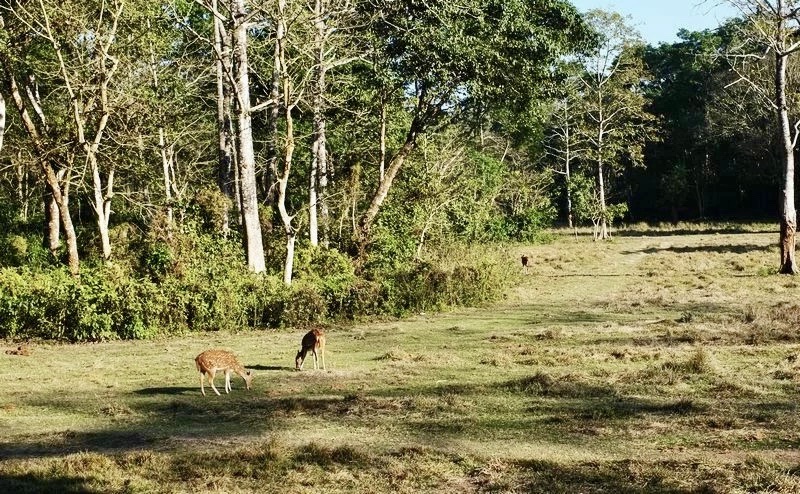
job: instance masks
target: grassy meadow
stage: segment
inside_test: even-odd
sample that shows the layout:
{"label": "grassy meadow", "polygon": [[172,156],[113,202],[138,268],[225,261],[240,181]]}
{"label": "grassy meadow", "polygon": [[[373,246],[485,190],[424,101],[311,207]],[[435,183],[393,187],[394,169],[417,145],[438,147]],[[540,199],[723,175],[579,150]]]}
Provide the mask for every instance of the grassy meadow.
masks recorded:
{"label": "grassy meadow", "polygon": [[[0,354],[0,492],[526,492],[569,493],[800,492],[800,278],[772,274],[778,263],[776,226],[742,229],[685,228],[655,230],[631,227],[604,244],[556,231],[554,243],[512,248],[508,262],[518,264],[521,253],[530,255],[533,267],[501,304],[440,314],[420,314],[406,320],[339,325],[328,329],[327,372],[314,370],[310,359],[301,373],[292,370],[303,330],[200,333],[180,338],[73,345],[30,343],[30,356]],[[193,358],[212,346],[231,349],[256,375],[250,392],[236,376],[231,394],[201,396]],[[225,380],[220,374],[215,382],[221,391]],[[4,342],[9,351],[20,342]]]}

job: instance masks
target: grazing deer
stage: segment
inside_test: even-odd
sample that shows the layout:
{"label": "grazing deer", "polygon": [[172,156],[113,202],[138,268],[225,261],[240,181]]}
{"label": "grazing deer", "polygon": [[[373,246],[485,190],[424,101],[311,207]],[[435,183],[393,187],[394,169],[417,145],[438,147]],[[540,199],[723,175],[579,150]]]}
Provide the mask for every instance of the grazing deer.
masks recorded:
{"label": "grazing deer", "polygon": [[227,394],[231,390],[230,377],[234,372],[244,379],[247,389],[250,389],[253,376],[252,371],[246,370],[240,363],[234,354],[228,351],[222,350],[208,350],[198,355],[195,359],[196,367],[200,374],[201,392],[205,397],[204,382],[207,374],[212,388],[217,395],[221,395],[214,385],[214,379],[217,371],[224,371],[225,375],[225,390]]}
{"label": "grazing deer", "polygon": [[528,266],[529,258],[527,255],[522,255],[521,260],[521,261],[523,268],[523,273],[527,274],[528,270]]}
{"label": "grazing deer", "polygon": [[302,370],[303,364],[306,356],[309,351],[312,352],[314,359],[314,370],[318,369],[318,356],[320,356],[322,361],[322,369],[326,371],[324,354],[325,346],[325,336],[324,332],[318,329],[315,329],[310,331],[302,337],[301,347],[296,356],[295,360],[296,366],[296,370]]}

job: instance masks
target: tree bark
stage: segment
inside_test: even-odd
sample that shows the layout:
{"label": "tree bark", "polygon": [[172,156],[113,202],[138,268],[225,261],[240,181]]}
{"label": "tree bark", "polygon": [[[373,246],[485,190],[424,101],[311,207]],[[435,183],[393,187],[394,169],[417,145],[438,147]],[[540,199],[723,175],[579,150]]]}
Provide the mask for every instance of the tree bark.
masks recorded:
{"label": "tree bark", "polygon": [[2,151],[6,124],[6,105],[5,100],[0,92],[0,151]]}
{"label": "tree bark", "polygon": [[238,133],[238,155],[241,185],[241,208],[243,219],[244,240],[246,249],[248,266],[251,271],[258,273],[266,271],[264,251],[258,209],[255,154],[254,150],[249,85],[249,68],[247,48],[248,38],[244,0],[232,0],[231,13],[234,19],[233,39],[236,64],[235,71],[236,82]]}
{"label": "tree bark", "polygon": [[46,222],[46,226],[43,245],[48,248],[52,255],[56,255],[61,245],[60,234],[60,228],[61,222],[59,212],[59,208],[49,187],[45,187],[43,194],[44,204],[44,210]]}
{"label": "tree bark", "polygon": [[[68,206],[68,197],[71,175],[69,165],[56,172],[57,167],[48,158],[47,148],[43,141],[42,134],[28,111],[26,103],[21,94],[12,68],[8,60],[4,58],[2,60],[5,71],[9,91],[20,116],[24,127],[33,144],[38,163],[42,170],[46,185],[58,207],[58,214],[61,220],[67,245],[67,264],[72,275],[76,277],[80,276],[80,267],[76,236],[73,223],[70,216]],[[58,178],[63,173],[63,181]]]}
{"label": "tree bark", "polygon": [[786,78],[788,62],[788,54],[777,51],[776,56],[776,68],[775,79],[777,112],[782,140],[781,153],[784,164],[784,187],[782,193],[782,214],[780,228],[781,261],[780,274],[796,274],[798,270],[795,257],[797,220],[796,215],[794,191],[794,146],[791,126],[789,120],[786,90]]}
{"label": "tree bark", "polygon": [[277,205],[286,236],[287,250],[284,268],[284,276],[283,280],[286,285],[291,285],[293,273],[294,250],[296,237],[296,231],[292,223],[293,218],[288,212],[286,207],[287,191],[295,147],[292,112],[293,106],[290,78],[286,56],[286,38],[287,30],[286,7],[286,0],[278,0],[278,6],[279,14],[276,33],[276,52],[278,64],[280,68],[280,78],[282,90],[282,101],[285,114],[286,132],[283,164],[282,171],[278,171],[276,163],[273,173],[276,178],[278,187],[277,200]]}
{"label": "tree bark", "polygon": [[[216,59],[217,107],[218,155],[218,185],[221,192],[230,199],[231,203],[236,203],[233,185],[235,178],[233,171],[233,148],[234,144],[231,112],[232,104],[232,94],[229,79],[231,73],[232,59],[231,43],[222,21],[216,14],[218,10],[218,0],[213,0],[212,7],[214,14],[214,35]],[[223,233],[228,233],[230,226],[230,214],[227,203],[223,213],[223,222],[222,229]]]}
{"label": "tree bark", "polygon": [[607,223],[607,209],[605,195],[605,187],[603,171],[603,161],[602,157],[603,149],[603,142],[604,130],[602,124],[602,111],[600,114],[600,128],[598,134],[598,183],[600,207],[600,212],[601,216],[600,221],[600,225],[599,238],[603,240],[609,238]]}
{"label": "tree bark", "polygon": [[[326,38],[325,12],[322,0],[315,0],[314,23],[315,27],[314,42],[315,71],[312,92],[313,122],[313,135],[312,160],[310,172],[309,195],[309,235],[311,245],[315,246],[319,245],[318,218],[318,183],[320,183],[320,173],[327,170],[327,153],[326,126],[324,102],[324,97],[326,90],[326,66],[325,62]],[[323,220],[323,231],[325,230],[324,219]],[[324,201],[324,196],[319,198]]]}

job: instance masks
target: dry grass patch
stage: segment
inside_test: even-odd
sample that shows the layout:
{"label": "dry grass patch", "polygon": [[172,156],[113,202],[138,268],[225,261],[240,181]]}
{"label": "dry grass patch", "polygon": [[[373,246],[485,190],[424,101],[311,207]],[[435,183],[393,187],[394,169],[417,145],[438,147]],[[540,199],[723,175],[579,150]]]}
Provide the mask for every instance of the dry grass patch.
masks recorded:
{"label": "dry grass patch", "polygon": [[[329,330],[326,360],[330,371],[292,371],[300,332],[218,332],[155,341],[73,345],[37,344],[29,356],[0,354],[0,381],[5,383],[0,402],[0,492],[551,492],[556,493],[799,492],[800,404],[800,318],[795,281],[763,271],[775,262],[774,234],[738,233],[722,228],[719,234],[658,230],[623,232],[608,244],[566,236],[547,245],[517,247],[536,260],[530,272],[499,306]],[[192,360],[201,350],[216,347],[231,348],[257,373],[249,393],[236,380],[230,395],[202,397]]]}

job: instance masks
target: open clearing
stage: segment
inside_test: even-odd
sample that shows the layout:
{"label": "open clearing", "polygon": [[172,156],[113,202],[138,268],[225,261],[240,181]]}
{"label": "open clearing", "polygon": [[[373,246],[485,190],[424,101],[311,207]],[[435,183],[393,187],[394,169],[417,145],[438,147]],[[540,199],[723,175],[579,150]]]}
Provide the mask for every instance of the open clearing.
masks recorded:
{"label": "open clearing", "polygon": [[[776,232],[630,232],[604,244],[562,235],[552,244],[516,248],[508,256],[528,253],[534,266],[504,301],[493,306],[393,321],[331,328],[328,333],[327,372],[315,371],[310,359],[301,373],[293,372],[293,359],[303,333],[299,330],[199,334],[160,340],[79,345],[31,344],[31,356],[0,354],[0,492],[469,492],[800,492],[800,279],[772,274],[778,263]],[[231,394],[201,396],[193,357],[211,346],[232,349],[256,375],[249,393],[235,376]]]}

